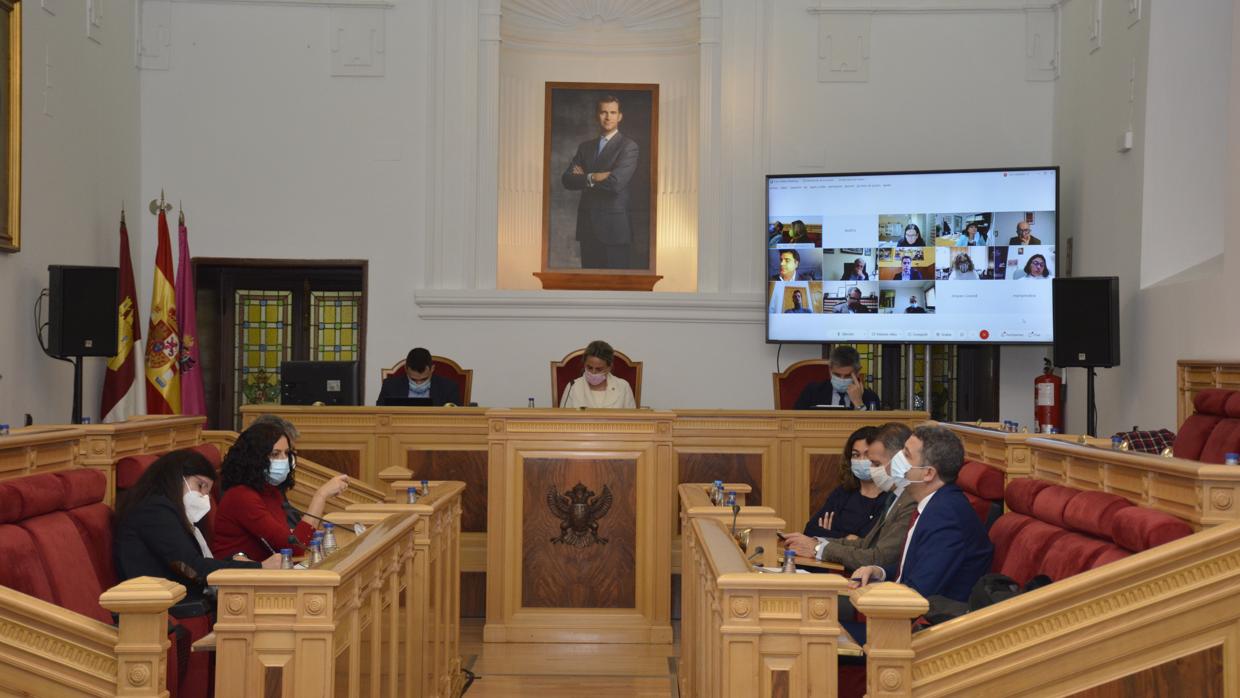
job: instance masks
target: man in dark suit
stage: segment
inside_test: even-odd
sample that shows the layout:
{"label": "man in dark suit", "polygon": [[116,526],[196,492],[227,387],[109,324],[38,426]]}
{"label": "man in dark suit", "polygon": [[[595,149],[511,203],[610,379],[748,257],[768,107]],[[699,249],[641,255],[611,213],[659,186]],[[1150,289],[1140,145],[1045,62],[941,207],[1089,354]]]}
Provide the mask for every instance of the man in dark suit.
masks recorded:
{"label": "man in dark suit", "polygon": [[811,383],[806,386],[798,397],[793,409],[812,409],[818,405],[839,405],[855,409],[877,409],[880,401],[877,393],[865,387],[860,369],[860,357],[855,348],[845,345],[838,345],[833,348],[829,357],[829,368],[831,375],[830,381]]}
{"label": "man in dark suit", "polygon": [[382,406],[388,398],[429,398],[432,405],[459,404],[460,398],[457,384],[448,378],[433,375],[434,367],[431,354],[426,348],[413,348],[408,354],[404,371],[394,374],[383,381],[377,403]]}
{"label": "man in dark suit", "polygon": [[[907,585],[925,597],[938,595],[966,603],[975,584],[989,569],[993,550],[982,523],[955,482],[964,458],[963,445],[955,434],[942,426],[922,426],[915,430],[902,451],[894,457],[891,466],[893,477],[903,470],[909,483],[906,490],[919,502],[899,562],[860,567],[851,574],[853,587],[889,580]],[[853,634],[859,643],[864,639]]]}
{"label": "man in dark suit", "polygon": [[908,255],[902,257],[901,262],[901,270],[894,279],[897,280],[922,280],[922,275],[920,271],[912,267],[912,260]]}
{"label": "man in dark suit", "polygon": [[607,95],[596,103],[600,137],[582,142],[562,177],[562,184],[567,189],[582,192],[577,215],[576,238],[580,242],[582,269],[630,269],[631,230],[628,210],[629,200],[628,186],[638,166],[639,148],[636,142],[617,131],[623,116],[618,97]]}
{"label": "man in dark suit", "polygon": [[1010,238],[1008,245],[1042,245],[1040,239],[1032,235],[1030,223],[1023,221],[1019,221],[1016,226],[1016,235]]}

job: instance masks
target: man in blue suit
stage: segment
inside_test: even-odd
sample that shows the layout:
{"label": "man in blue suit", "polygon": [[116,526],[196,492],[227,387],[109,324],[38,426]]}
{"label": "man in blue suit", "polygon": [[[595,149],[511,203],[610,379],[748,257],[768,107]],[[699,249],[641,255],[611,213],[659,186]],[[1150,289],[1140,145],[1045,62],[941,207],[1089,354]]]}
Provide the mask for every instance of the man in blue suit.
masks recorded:
{"label": "man in blue suit", "polygon": [[639,145],[633,140],[618,131],[623,116],[618,96],[607,95],[596,103],[600,136],[581,143],[567,169],[562,175],[562,185],[568,190],[581,191],[576,228],[576,239],[580,242],[582,269],[625,269],[630,267],[631,232],[629,214],[629,184],[638,167]]}
{"label": "man in blue suit", "polygon": [[[989,569],[993,549],[980,520],[955,482],[964,460],[963,445],[953,432],[941,426],[922,426],[915,430],[902,451],[893,458],[891,468],[893,476],[904,470],[909,483],[906,489],[918,502],[900,562],[883,567],[874,565],[859,568],[852,574],[852,585],[856,587],[875,582],[893,581],[907,585],[925,597],[939,595],[966,603],[975,584]],[[864,642],[864,627],[858,637],[856,627],[849,627],[857,642]]]}

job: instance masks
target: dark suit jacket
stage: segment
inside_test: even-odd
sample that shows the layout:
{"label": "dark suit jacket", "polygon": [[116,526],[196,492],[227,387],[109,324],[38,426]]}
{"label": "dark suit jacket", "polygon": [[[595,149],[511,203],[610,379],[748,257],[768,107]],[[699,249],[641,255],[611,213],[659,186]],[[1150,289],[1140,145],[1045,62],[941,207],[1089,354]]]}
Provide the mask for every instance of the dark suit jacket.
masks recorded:
{"label": "dark suit jacket", "polygon": [[[623,245],[632,241],[628,214],[629,198],[628,185],[638,166],[639,150],[637,143],[618,131],[608,142],[602,152],[598,152],[598,137],[588,140],[579,145],[575,155],[562,175],[562,184],[567,189],[581,191],[576,228],[576,240],[596,240],[607,245]],[[587,183],[587,174],[599,172],[611,172],[606,179],[590,187]],[[579,166],[586,174],[572,174],[573,165]]]}
{"label": "dark suit jacket", "polygon": [[[195,538],[185,530],[178,507],[161,494],[148,498],[127,513],[117,524],[113,548],[117,577],[121,581],[141,576],[150,576],[167,579],[185,585],[190,596],[198,596],[208,574],[220,568],[256,568],[262,566],[256,561],[243,562],[205,557]],[[196,583],[174,572],[170,564],[175,561],[183,563],[197,574],[198,579]]]}
{"label": "dark suit jacket", "polygon": [[[993,549],[982,523],[959,487],[952,484],[940,488],[933,496],[916,522],[904,561],[901,582],[927,597],[934,595],[946,596],[957,601],[967,602],[974,585],[989,570]],[[895,581],[900,573],[900,559],[884,566],[887,580]]]}
{"label": "dark suit jacket", "polygon": [[[811,409],[820,404],[839,404],[840,400],[838,394],[833,388],[830,381],[808,384],[798,397],[793,409]],[[879,405],[880,399],[876,392],[867,388],[863,392],[863,406]]]}
{"label": "dark suit jacket", "polygon": [[863,538],[856,540],[831,540],[823,550],[822,559],[842,564],[849,572],[865,565],[877,565],[885,568],[891,565],[898,565],[908,531],[911,516],[916,507],[916,500],[906,492],[902,492],[884,515]]}
{"label": "dark suit jacket", "polygon": [[1011,237],[1008,244],[1015,246],[1032,246],[1041,245],[1042,243],[1039,238],[1031,235],[1029,243],[1025,243],[1020,240],[1019,236],[1015,236]]}
{"label": "dark suit jacket", "polygon": [[[921,273],[918,269],[914,268],[910,268],[910,280],[920,280],[923,278]],[[896,275],[893,280],[902,280],[903,270],[901,269]]]}
{"label": "dark suit jacket", "polygon": [[[456,383],[445,377],[437,376],[432,374],[429,396],[434,406],[441,406],[447,403],[460,404],[459,390]],[[385,379],[382,384],[377,404],[385,398],[407,398],[409,393],[408,378],[402,371]]]}

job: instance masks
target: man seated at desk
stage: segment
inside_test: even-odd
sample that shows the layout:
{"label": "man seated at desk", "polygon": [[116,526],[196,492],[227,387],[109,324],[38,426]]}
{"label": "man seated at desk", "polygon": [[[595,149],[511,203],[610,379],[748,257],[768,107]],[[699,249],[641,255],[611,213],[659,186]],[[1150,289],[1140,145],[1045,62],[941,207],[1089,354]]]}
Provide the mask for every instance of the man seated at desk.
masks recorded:
{"label": "man seated at desk", "polygon": [[431,406],[442,406],[446,404],[459,404],[460,398],[457,385],[449,379],[433,375],[434,367],[431,354],[427,349],[419,347],[413,349],[408,353],[403,373],[398,372],[384,380],[376,404],[382,406],[388,403],[389,399],[401,400],[408,399],[428,399]]}
{"label": "man seated at desk", "polygon": [[802,392],[794,405],[794,409],[812,409],[819,405],[831,405],[854,409],[879,409],[879,397],[874,391],[865,387],[860,370],[860,356],[854,347],[843,345],[837,345],[832,349],[829,358],[830,381],[810,383]]}
{"label": "man seated at desk", "polygon": [[[954,433],[942,426],[923,426],[917,428],[893,461],[893,472],[897,472],[896,461],[908,460],[907,491],[917,502],[917,507],[910,519],[910,528],[898,562],[863,566],[854,571],[851,578],[853,587],[890,580],[906,585],[925,597],[942,596],[966,603],[975,584],[989,570],[993,549],[981,522],[955,481],[965,459],[963,445]],[[845,626],[859,643],[865,643],[865,627],[858,624],[845,622]]]}

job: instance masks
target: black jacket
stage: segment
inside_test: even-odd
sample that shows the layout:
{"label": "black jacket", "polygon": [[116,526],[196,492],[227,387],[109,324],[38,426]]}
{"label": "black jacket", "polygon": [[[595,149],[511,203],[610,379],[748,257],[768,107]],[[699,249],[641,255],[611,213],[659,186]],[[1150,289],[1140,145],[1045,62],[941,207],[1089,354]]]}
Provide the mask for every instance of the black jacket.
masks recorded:
{"label": "black jacket", "polygon": [[[798,398],[793,409],[811,409],[820,404],[840,404],[838,393],[834,390],[830,381],[808,384]],[[863,392],[863,405],[854,407],[879,408],[880,399],[876,392],[867,387]]]}
{"label": "black jacket", "polygon": [[[117,577],[121,581],[141,576],[149,576],[163,578],[185,585],[189,597],[197,596],[209,573],[225,568],[258,568],[262,563],[255,561],[242,562],[205,557],[195,538],[185,530],[178,507],[161,494],[148,498],[126,513],[125,517],[117,523],[113,548]],[[173,571],[172,562],[181,562],[194,571],[198,578],[196,582]]]}
{"label": "black jacket", "polygon": [[[448,403],[460,405],[460,396],[456,383],[450,379],[432,374],[429,396],[434,406],[442,406]],[[404,372],[402,371],[383,380],[377,403],[378,405],[386,398],[407,398],[409,393],[408,378]]]}

